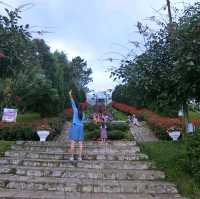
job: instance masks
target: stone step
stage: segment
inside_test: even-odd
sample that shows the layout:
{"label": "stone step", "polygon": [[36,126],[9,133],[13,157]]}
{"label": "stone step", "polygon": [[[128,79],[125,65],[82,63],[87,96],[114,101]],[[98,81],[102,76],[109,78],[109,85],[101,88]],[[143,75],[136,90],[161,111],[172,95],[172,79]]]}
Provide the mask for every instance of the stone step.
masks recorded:
{"label": "stone step", "polygon": [[[108,152],[103,152],[99,153],[93,152],[95,153],[89,152],[84,152],[83,157],[84,160],[123,160],[147,160],[148,158],[148,156],[144,154],[140,153],[114,153],[114,155],[111,151],[111,154],[108,150]],[[71,154],[62,152],[39,152],[19,151],[11,150],[6,152],[5,153],[5,157],[18,158],[40,159],[47,159],[51,160],[52,159],[63,160],[65,159],[66,160],[70,158],[71,156]]]}
{"label": "stone step", "polygon": [[[84,146],[89,147],[100,146],[110,146],[123,147],[136,146],[136,141],[107,141],[107,142],[102,144],[101,142],[97,141],[84,141]],[[38,141],[16,141],[16,145],[37,146],[58,146],[58,147],[62,145],[63,146],[70,146],[70,141],[57,142],[53,141],[42,142]],[[78,144],[79,143],[75,144],[78,145]]]}
{"label": "stone step", "polygon": [[[88,146],[90,147],[84,147],[84,151],[87,153],[101,153],[105,152],[116,153],[131,153],[140,152],[140,148],[137,146],[118,146],[106,145],[102,145],[98,144],[100,145]],[[70,149],[70,146],[68,145],[59,145],[61,146],[53,145],[20,145],[14,144],[16,145],[12,145],[11,148],[13,150],[34,151],[47,152],[64,152]],[[76,146],[75,149],[78,150],[79,150],[79,146]]]}
{"label": "stone step", "polygon": [[85,178],[92,179],[103,179],[122,180],[158,180],[165,179],[165,176],[163,172],[154,170],[124,170],[102,169],[97,169],[65,168],[52,168],[36,167],[10,166],[2,166],[4,167],[0,167],[0,174],[14,174],[24,176],[52,177],[69,178],[76,178],[81,179]]}
{"label": "stone step", "polygon": [[0,191],[0,198],[3,199],[16,199],[14,198],[21,199],[187,199],[182,197],[178,194],[135,194],[125,193],[127,194],[119,193],[85,193],[63,192],[43,191],[24,191],[6,190],[2,190],[4,191]]}
{"label": "stone step", "polygon": [[108,160],[87,160],[79,161],[59,160],[54,160],[34,159],[23,159],[7,158],[1,161],[1,165],[18,165],[22,166],[39,167],[53,167],[76,168],[85,168],[90,169],[88,168],[99,169],[142,169],[150,169],[148,168],[154,169],[155,167],[152,162],[148,161],[128,161]]}
{"label": "stone step", "polygon": [[135,194],[125,193],[127,194],[119,193],[83,193],[65,192],[45,191],[16,191],[14,190],[10,189],[8,190],[4,190],[0,191],[0,198],[3,199],[16,199],[14,198],[21,199],[187,199],[182,197],[178,194]]}
{"label": "stone step", "polygon": [[147,193],[158,194],[176,194],[177,192],[176,186],[170,183],[162,181],[135,180],[109,180],[101,179],[103,180],[89,179],[84,179],[70,178],[70,180],[67,178],[45,177],[40,177],[9,175],[5,174],[0,176],[0,187],[2,188],[22,190],[32,190],[54,191],[77,192],[90,192],[111,193],[109,192],[116,193],[144,193],[149,194]]}

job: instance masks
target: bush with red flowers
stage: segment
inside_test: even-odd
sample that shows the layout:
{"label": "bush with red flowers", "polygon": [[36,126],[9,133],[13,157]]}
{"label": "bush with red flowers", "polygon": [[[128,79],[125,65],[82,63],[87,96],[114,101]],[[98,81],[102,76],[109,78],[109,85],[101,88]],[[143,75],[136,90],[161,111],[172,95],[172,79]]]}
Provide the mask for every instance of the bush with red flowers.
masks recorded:
{"label": "bush with red flowers", "polygon": [[[72,118],[73,111],[71,107],[68,107],[66,110],[66,118],[69,122]],[[80,105],[83,111],[86,111],[88,107],[88,102],[86,101],[82,102],[81,101]]]}
{"label": "bush with red flowers", "polygon": [[177,127],[177,128],[181,127],[181,122],[179,118],[162,117],[155,113],[147,109],[141,109],[124,104],[123,103],[113,102],[112,104],[113,108],[115,108],[121,111],[127,113],[132,114],[134,113],[138,118],[146,121],[149,126],[153,131],[156,135],[158,137],[161,139],[170,139],[167,133],[166,134],[167,129],[173,126]]}

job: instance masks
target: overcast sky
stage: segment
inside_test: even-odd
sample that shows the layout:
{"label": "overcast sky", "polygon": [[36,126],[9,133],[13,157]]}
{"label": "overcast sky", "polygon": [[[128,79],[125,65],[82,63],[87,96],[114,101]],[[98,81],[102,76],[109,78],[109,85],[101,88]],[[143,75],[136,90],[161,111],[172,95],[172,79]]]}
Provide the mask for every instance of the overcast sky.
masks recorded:
{"label": "overcast sky", "polygon": [[[22,23],[28,23],[33,26],[39,26],[32,29],[32,30],[36,30],[40,29],[49,31],[53,33],[42,35],[44,36],[32,35],[35,37],[43,38],[51,48],[52,51],[57,49],[66,53],[70,59],[76,56],[80,56],[86,60],[93,71],[93,81],[89,86],[90,89],[94,89],[98,91],[113,88],[118,83],[109,78],[109,73],[104,71],[112,64],[117,65],[119,61],[110,63],[105,59],[112,57],[122,59],[128,52],[127,48],[130,48],[129,40],[138,40],[139,36],[137,35],[135,26],[138,21],[149,22],[145,19],[150,16],[157,15],[155,9],[158,10],[166,5],[166,0],[31,0],[34,5],[31,9],[27,10],[22,13],[23,18]],[[31,1],[18,0],[6,0],[2,1],[15,7],[25,3],[29,3]],[[176,3],[184,1],[182,0],[171,0],[176,7],[181,7],[183,3]],[[184,0],[187,3],[196,1],[194,0]],[[3,12],[2,8],[6,6],[0,5],[0,12]],[[160,12],[164,14],[168,14],[163,9]]]}

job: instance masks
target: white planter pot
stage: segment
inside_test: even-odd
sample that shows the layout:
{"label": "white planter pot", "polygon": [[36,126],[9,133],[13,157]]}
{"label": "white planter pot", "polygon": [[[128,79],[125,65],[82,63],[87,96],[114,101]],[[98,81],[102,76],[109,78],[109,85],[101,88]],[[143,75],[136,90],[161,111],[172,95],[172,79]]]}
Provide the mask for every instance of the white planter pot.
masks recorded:
{"label": "white planter pot", "polygon": [[46,141],[47,136],[48,138],[49,132],[50,131],[44,130],[38,130],[37,133],[40,138],[40,141]]}
{"label": "white planter pot", "polygon": [[180,134],[180,131],[173,131],[169,133],[169,136],[174,140],[172,141],[177,141],[180,136],[181,132]]}

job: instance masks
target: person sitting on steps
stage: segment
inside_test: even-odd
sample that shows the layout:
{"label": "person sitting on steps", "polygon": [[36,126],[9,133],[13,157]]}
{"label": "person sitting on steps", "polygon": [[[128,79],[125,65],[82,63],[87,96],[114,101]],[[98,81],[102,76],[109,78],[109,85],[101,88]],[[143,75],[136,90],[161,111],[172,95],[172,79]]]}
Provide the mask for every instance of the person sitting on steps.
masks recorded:
{"label": "person sitting on steps", "polygon": [[132,124],[138,127],[140,127],[138,120],[135,115],[134,113],[132,116]]}

